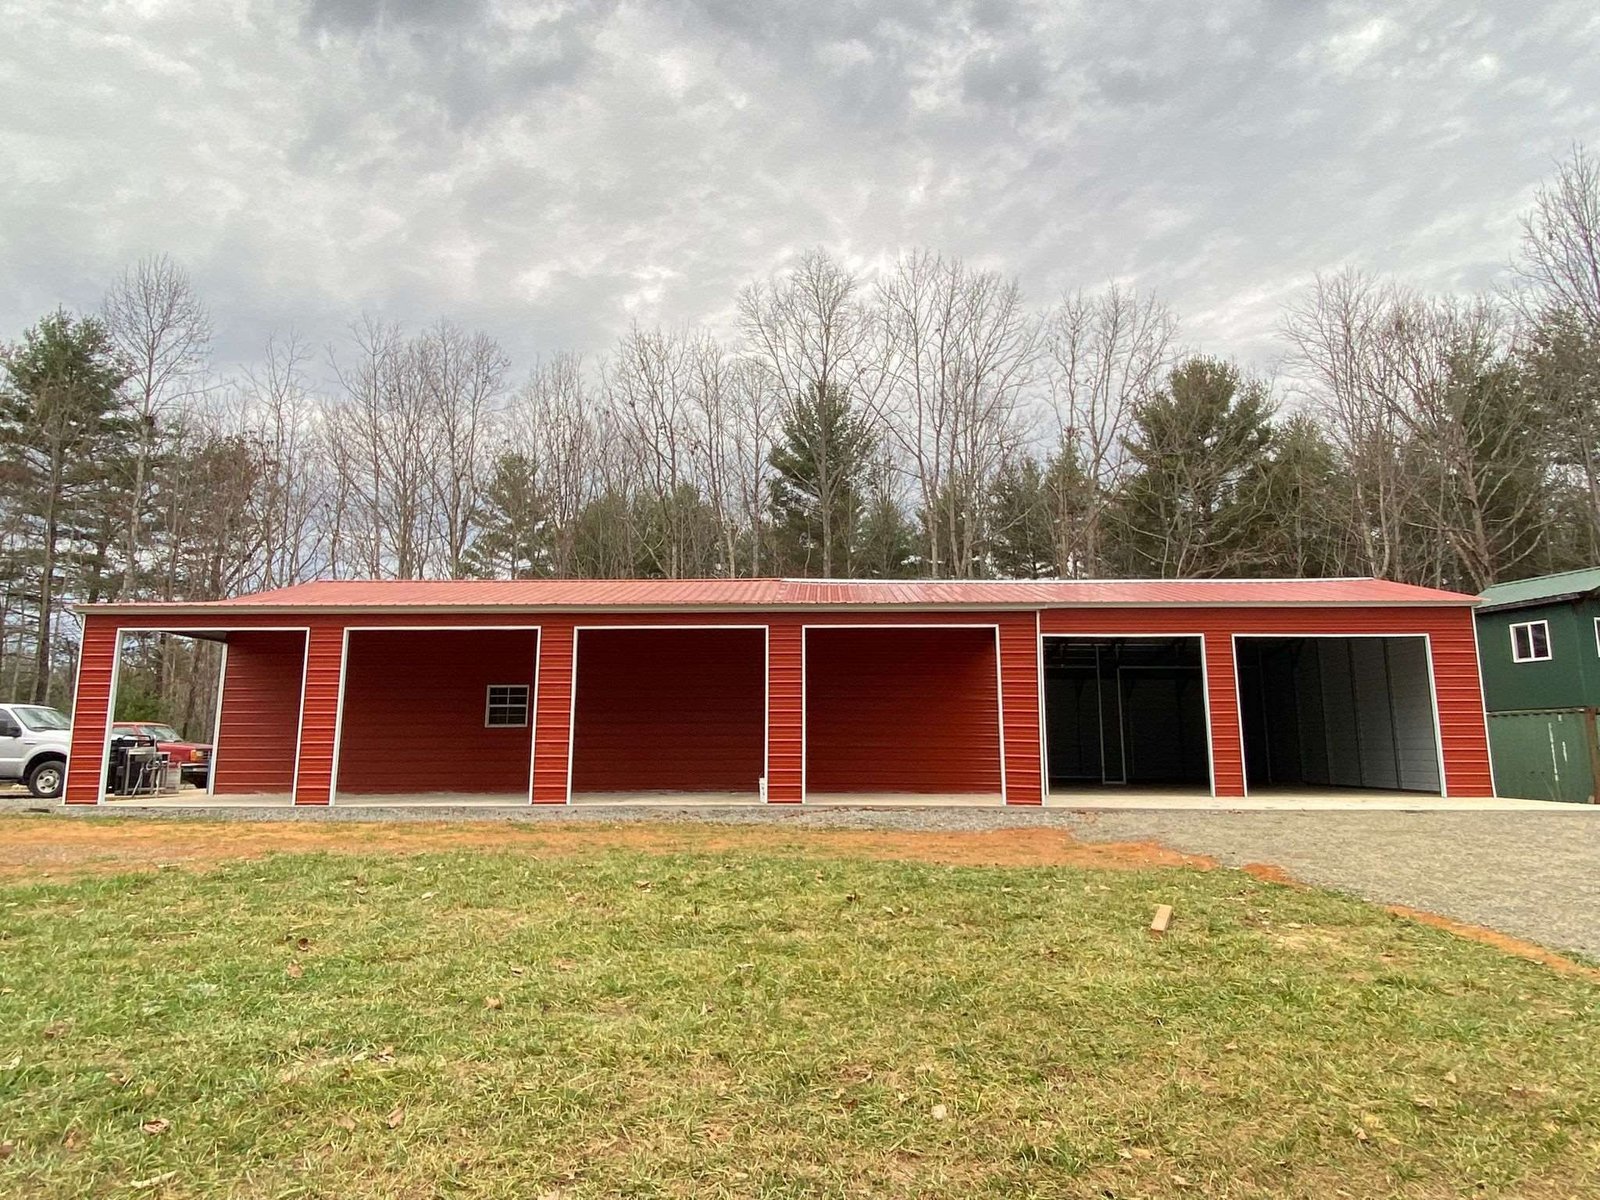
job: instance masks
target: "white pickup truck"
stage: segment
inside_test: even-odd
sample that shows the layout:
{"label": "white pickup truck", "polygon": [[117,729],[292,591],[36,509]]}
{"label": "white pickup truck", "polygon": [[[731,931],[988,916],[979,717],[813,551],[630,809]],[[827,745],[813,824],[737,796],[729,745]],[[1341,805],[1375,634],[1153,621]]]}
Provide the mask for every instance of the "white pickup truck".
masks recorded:
{"label": "white pickup truck", "polygon": [[70,719],[59,711],[48,706],[29,704],[2,704],[0,708],[0,782],[23,781],[35,798],[58,798],[63,789],[71,726]]}

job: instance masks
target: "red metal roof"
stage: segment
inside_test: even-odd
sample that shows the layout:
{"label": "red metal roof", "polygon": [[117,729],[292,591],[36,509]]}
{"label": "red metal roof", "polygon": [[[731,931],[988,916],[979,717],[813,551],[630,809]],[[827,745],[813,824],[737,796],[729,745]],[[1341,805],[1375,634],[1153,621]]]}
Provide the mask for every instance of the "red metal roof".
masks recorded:
{"label": "red metal roof", "polygon": [[320,581],[209,603],[139,603],[87,606],[107,611],[130,612],[150,611],[408,609],[761,609],[827,606],[934,608],[1028,608],[1085,606],[1472,605],[1474,596],[1374,579],[1224,580],[1101,580],[999,581],[767,579],[623,580],[366,580]]}

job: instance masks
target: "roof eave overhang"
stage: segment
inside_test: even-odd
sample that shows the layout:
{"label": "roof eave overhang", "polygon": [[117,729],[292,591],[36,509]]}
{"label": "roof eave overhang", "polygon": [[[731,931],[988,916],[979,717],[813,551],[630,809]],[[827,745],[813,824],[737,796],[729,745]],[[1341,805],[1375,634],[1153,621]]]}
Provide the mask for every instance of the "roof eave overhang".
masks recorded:
{"label": "roof eave overhang", "polygon": [[620,614],[689,615],[713,613],[851,613],[1044,611],[1114,609],[1153,609],[1346,608],[1350,609],[1472,607],[1478,602],[1470,597],[1461,599],[1433,598],[1418,599],[1279,601],[1101,601],[1070,603],[933,603],[911,604],[871,603],[806,603],[727,605],[361,605],[138,604],[73,605],[73,611],[88,616],[206,618],[224,622],[234,617],[271,617],[289,619],[310,616],[349,616],[539,614],[563,615],[593,613]]}
{"label": "roof eave overhang", "polygon": [[1598,594],[1593,591],[1577,591],[1557,595],[1511,601],[1493,602],[1480,602],[1477,609],[1478,613],[1492,613],[1553,606],[1560,604],[1595,599]]}

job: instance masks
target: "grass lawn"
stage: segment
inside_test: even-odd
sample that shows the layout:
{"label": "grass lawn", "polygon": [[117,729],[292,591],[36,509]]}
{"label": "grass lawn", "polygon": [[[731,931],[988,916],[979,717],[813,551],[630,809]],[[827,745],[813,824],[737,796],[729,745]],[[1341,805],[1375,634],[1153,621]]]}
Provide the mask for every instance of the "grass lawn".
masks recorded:
{"label": "grass lawn", "polygon": [[[1234,871],[952,867],[748,849],[663,854],[611,848],[550,856],[506,851],[278,855],[250,862],[0,886],[0,1195],[36,1197],[1165,1196],[1591,1196],[1600,1182],[1600,986],[1327,893],[1277,886]],[[1165,940],[1144,930],[1159,902],[1178,912]]]}

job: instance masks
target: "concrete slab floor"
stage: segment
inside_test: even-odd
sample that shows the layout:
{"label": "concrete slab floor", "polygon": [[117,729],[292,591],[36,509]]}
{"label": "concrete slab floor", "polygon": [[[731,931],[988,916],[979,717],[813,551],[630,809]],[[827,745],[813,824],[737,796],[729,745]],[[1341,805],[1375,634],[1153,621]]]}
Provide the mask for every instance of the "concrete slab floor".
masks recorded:
{"label": "concrete slab floor", "polygon": [[108,808],[149,808],[160,809],[292,807],[292,797],[289,793],[213,796],[197,790],[153,796],[123,797],[108,797],[101,803]]}
{"label": "concrete slab floor", "polygon": [[1446,797],[1417,793],[1354,790],[1314,791],[1298,789],[1266,790],[1247,797],[1213,797],[1206,793],[1142,791],[1128,793],[1116,788],[1093,792],[1052,790],[1045,802],[1046,807],[1079,810],[1139,810],[1305,812],[1327,811],[1476,812],[1501,812],[1600,813],[1600,806],[1500,797]]}
{"label": "concrete slab floor", "polygon": [[875,807],[902,807],[915,808],[938,807],[1005,807],[1003,797],[999,794],[850,793],[809,793],[805,799],[806,806]]}
{"label": "concrete slab floor", "polygon": [[762,801],[759,792],[673,791],[646,791],[639,792],[574,793],[571,798],[571,805],[580,807],[633,806],[710,807],[760,805]]}
{"label": "concrete slab floor", "polygon": [[455,807],[528,806],[531,802],[527,792],[509,793],[456,793],[433,792],[425,793],[336,795],[333,803],[339,807]]}

